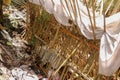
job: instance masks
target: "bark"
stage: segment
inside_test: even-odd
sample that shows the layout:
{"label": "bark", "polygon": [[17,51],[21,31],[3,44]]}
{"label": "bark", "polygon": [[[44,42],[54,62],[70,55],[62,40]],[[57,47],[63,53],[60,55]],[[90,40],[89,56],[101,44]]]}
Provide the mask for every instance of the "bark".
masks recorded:
{"label": "bark", "polygon": [[3,13],[2,6],[3,2],[4,1],[0,0],[0,24],[3,24]]}

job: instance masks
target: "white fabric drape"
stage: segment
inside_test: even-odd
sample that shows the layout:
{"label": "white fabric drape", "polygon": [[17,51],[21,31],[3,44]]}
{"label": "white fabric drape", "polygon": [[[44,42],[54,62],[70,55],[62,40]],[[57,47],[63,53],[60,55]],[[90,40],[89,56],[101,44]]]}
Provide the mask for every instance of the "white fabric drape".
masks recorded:
{"label": "white fabric drape", "polygon": [[[100,47],[99,64],[99,73],[102,74],[106,75],[108,76],[113,74],[120,66],[120,33],[120,12],[113,15],[109,17],[105,18],[106,20],[106,32],[104,32],[104,18],[103,15],[98,14],[100,13],[95,12],[96,17],[95,21],[96,21],[95,35],[96,39],[101,39]],[[84,6],[80,0],[74,0],[74,2],[71,0],[28,0],[31,2],[40,5],[42,5],[47,12],[54,15],[56,20],[61,24],[67,26],[71,26],[70,22],[69,24],[69,19],[73,21],[76,25],[78,25],[83,35],[88,39],[94,39],[93,35],[92,26],[90,22],[90,17],[89,19],[88,12],[86,6]],[[89,9],[91,17],[91,20],[93,24],[93,16],[92,9]]]}

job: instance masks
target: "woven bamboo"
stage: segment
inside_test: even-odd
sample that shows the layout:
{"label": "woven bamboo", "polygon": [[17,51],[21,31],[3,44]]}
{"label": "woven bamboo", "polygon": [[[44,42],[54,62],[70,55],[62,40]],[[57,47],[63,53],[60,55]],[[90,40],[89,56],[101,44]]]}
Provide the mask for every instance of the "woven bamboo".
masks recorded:
{"label": "woven bamboo", "polygon": [[[42,7],[35,5],[31,3],[28,3],[27,10],[27,27],[28,25],[26,36],[25,34],[25,39],[29,41],[35,46],[35,50],[38,55],[42,58],[42,63],[39,65],[40,67],[49,78],[49,80],[54,80],[54,75],[59,75],[60,80],[107,80],[105,79],[111,80],[109,79],[115,80],[119,80],[120,71],[118,70],[114,75],[110,77],[106,77],[98,74],[98,65],[99,47],[99,40],[88,40],[84,37],[82,36],[80,31],[77,26],[73,24],[73,26],[72,27],[68,27],[60,25],[54,18],[53,15],[51,15],[44,11],[44,10]],[[117,6],[116,8],[106,7],[105,6],[107,16],[111,15],[117,12],[118,10],[118,5],[115,6]],[[50,75],[48,74],[50,70],[53,70],[53,75]],[[90,4],[87,6],[92,6],[91,0],[87,2]],[[108,8],[112,8],[110,9],[108,11]]]}

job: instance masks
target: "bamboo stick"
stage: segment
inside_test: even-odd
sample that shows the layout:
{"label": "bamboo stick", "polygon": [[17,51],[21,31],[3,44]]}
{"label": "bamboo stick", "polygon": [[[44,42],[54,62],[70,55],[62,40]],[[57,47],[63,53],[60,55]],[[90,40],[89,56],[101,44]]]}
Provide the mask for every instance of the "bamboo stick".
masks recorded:
{"label": "bamboo stick", "polygon": [[[75,39],[81,41],[82,42],[84,41],[80,38],[74,35],[69,31],[61,27],[60,31],[63,32],[72,37]],[[98,50],[100,49],[94,45],[90,43],[88,43],[88,45]]]}
{"label": "bamboo stick", "polygon": [[60,80],[64,80],[64,78],[66,74],[67,70],[67,66],[65,66],[61,74],[60,79]]}
{"label": "bamboo stick", "polygon": [[93,21],[94,29],[96,29],[96,21],[95,10],[95,6],[94,6],[95,4],[95,0],[92,0],[92,9],[93,17]]}
{"label": "bamboo stick", "polygon": [[120,0],[118,0],[116,3],[114,8],[111,14],[111,15],[115,14],[120,7]]}
{"label": "bamboo stick", "polygon": [[50,42],[49,46],[53,46],[55,42],[55,41],[58,37],[59,32],[60,28],[60,23],[57,27],[57,31],[56,32],[53,40],[51,41],[53,42]]}
{"label": "bamboo stick", "polygon": [[70,57],[74,55],[77,49],[80,45],[79,43],[77,46],[71,53],[63,62],[58,68],[55,72],[54,74],[56,74],[60,69],[64,64],[65,66],[65,64],[68,60]]}
{"label": "bamboo stick", "polygon": [[[105,9],[103,9],[103,13],[104,19],[104,32],[106,32],[106,22],[105,13]],[[103,4],[103,8],[105,5],[106,4]]]}
{"label": "bamboo stick", "polygon": [[65,0],[66,5],[70,15],[70,19],[72,19],[73,21],[72,15],[70,11],[70,7],[69,9],[70,6],[69,6],[67,1]]}
{"label": "bamboo stick", "polygon": [[63,4],[62,0],[60,0],[61,4],[63,8],[67,14],[68,16],[69,14],[69,18],[70,17],[69,13],[68,13],[66,7],[65,9],[65,5]]}
{"label": "bamboo stick", "polygon": [[105,12],[105,16],[106,15],[112,4],[114,0],[111,0],[111,1]]}
{"label": "bamboo stick", "polygon": [[85,1],[86,6],[88,13],[88,15],[90,20],[91,26],[93,33],[94,40],[96,40],[96,37],[93,25],[91,17],[90,12],[88,8],[88,6],[86,0]]}

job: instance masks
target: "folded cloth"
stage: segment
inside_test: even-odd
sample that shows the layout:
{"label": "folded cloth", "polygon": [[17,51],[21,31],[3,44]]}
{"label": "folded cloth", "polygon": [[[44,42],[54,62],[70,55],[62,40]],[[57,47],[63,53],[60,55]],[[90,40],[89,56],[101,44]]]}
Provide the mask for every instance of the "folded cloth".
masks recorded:
{"label": "folded cloth", "polygon": [[101,74],[105,74],[103,75],[109,76],[113,74],[113,73],[117,71],[117,70],[120,66],[120,53],[119,55],[120,51],[120,38],[119,40],[120,36],[119,36],[118,40],[115,41],[112,37],[105,33],[105,35],[104,33],[101,39],[100,51],[99,62],[99,73]]}

